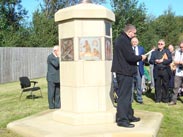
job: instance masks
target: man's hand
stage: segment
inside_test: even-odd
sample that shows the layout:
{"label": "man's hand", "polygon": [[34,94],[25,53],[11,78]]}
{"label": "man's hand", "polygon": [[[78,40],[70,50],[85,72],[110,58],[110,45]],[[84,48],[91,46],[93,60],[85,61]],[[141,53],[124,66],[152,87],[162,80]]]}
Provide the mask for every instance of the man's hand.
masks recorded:
{"label": "man's hand", "polygon": [[142,57],[142,61],[143,61],[148,57],[145,55],[141,55]]}
{"label": "man's hand", "polygon": [[179,64],[183,65],[183,61],[180,61]]}
{"label": "man's hand", "polygon": [[60,49],[56,50],[56,52],[55,52],[57,57],[60,57],[60,50],[58,50]]}
{"label": "man's hand", "polygon": [[156,59],[155,62],[157,64],[159,64],[163,62],[163,59]]}

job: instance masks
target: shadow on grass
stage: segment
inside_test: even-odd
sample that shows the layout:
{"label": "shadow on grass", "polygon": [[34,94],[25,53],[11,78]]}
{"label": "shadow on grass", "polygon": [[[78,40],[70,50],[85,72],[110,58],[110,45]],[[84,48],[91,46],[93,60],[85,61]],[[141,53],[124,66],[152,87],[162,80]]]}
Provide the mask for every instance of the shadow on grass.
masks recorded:
{"label": "shadow on grass", "polygon": [[142,94],[149,98],[153,101],[155,101],[155,94],[156,93],[152,92],[152,90],[153,89],[149,90]]}
{"label": "shadow on grass", "polygon": [[177,100],[179,100],[182,104],[183,102],[183,100],[181,98],[183,95],[181,96],[179,96]]}
{"label": "shadow on grass", "polygon": [[44,98],[42,96],[30,95],[29,95],[25,97],[27,98],[25,99],[35,99]]}

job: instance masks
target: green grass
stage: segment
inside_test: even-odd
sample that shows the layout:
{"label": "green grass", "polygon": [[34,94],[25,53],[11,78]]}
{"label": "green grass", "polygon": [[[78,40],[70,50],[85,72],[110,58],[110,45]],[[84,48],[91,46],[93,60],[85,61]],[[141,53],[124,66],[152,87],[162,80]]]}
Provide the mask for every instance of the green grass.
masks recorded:
{"label": "green grass", "polygon": [[[21,91],[19,82],[15,82],[3,84],[0,84],[0,137],[22,137],[6,129],[6,125],[11,122],[15,120],[23,118],[37,113],[48,109],[47,94],[47,82],[45,78],[42,78],[38,79],[33,79],[39,82],[38,85],[42,88],[43,98],[39,98],[34,100],[30,99],[26,99],[26,96],[30,93],[23,93],[22,98],[23,99],[19,100],[20,92]],[[146,104],[141,105],[134,102],[132,107],[136,110],[143,110],[157,112],[161,112],[164,116],[158,135],[158,137],[182,137],[183,135],[182,127],[183,123],[183,105],[181,101],[179,100],[175,106],[169,106],[166,104],[162,103],[156,104],[158,103],[154,103],[153,98],[154,94],[152,93],[148,93],[150,94],[143,95],[144,103]],[[40,94],[39,92],[35,92],[35,93],[38,97]]]}
{"label": "green grass", "polygon": [[[6,127],[7,124],[15,120],[23,118],[48,109],[47,94],[47,82],[45,78],[41,78],[39,79],[33,79],[37,81],[38,81],[38,86],[40,86],[42,91],[43,97],[44,98],[38,98],[33,100],[31,99],[26,99],[26,96],[30,94],[29,92],[25,93],[24,92],[20,101],[19,98],[21,91],[20,84],[19,82],[15,82],[3,84],[0,84],[0,137],[20,137],[20,136],[7,130]],[[38,91],[33,93],[37,96],[40,96],[40,92]]]}
{"label": "green grass", "polygon": [[144,105],[140,105],[136,103],[133,104],[133,108],[137,110],[144,110],[148,111],[159,112],[163,114],[163,119],[158,135],[158,137],[182,137],[183,135],[182,129],[183,121],[183,106],[182,101],[181,101],[183,97],[179,97],[181,98],[177,101],[177,105],[171,106],[170,106],[166,103],[156,103],[153,101],[154,95],[153,91],[152,93],[146,93],[146,95],[143,95],[144,103],[145,103]]}

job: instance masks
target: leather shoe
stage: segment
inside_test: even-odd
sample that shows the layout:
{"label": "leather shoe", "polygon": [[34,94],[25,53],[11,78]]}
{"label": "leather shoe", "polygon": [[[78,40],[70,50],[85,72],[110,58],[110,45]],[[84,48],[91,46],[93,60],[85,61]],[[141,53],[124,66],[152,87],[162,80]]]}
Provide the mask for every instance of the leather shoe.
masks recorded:
{"label": "leather shoe", "polygon": [[136,122],[140,121],[140,118],[138,117],[134,117],[128,121],[132,122]]}
{"label": "leather shoe", "polygon": [[171,101],[168,105],[176,105],[176,102]]}
{"label": "leather shoe", "polygon": [[117,123],[118,126],[122,127],[131,128],[135,127],[135,125],[134,124],[126,123]]}

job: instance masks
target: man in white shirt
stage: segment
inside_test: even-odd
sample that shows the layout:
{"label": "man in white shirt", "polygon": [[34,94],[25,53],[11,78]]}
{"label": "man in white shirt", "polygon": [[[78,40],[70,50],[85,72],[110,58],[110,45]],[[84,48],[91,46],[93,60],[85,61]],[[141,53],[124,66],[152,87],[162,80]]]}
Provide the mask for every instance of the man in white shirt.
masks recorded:
{"label": "man in white shirt", "polygon": [[[132,102],[133,100],[134,99],[140,104],[143,104],[142,91],[142,77],[144,74],[144,62],[142,61],[138,61],[136,66],[137,70],[137,75],[136,73],[133,77],[132,93]],[[131,40],[132,47],[135,52],[136,55],[143,55],[144,53],[144,48],[142,46],[138,45],[139,43],[138,39],[137,37],[133,37]],[[136,100],[133,95],[133,94],[136,89]]]}
{"label": "man in white shirt", "polygon": [[183,40],[180,44],[180,49],[178,50],[176,50],[175,54],[174,63],[176,66],[175,76],[174,83],[173,95],[170,103],[168,104],[171,105],[176,105],[178,94],[179,88],[181,87],[183,80]]}

